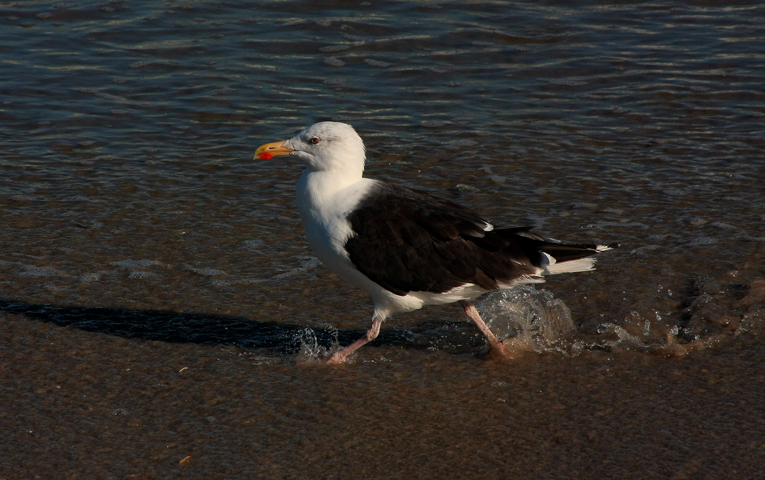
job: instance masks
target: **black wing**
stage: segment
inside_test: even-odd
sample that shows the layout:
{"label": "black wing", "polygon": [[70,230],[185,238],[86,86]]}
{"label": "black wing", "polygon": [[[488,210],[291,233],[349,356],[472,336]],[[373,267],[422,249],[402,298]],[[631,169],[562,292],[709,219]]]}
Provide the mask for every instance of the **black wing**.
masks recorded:
{"label": "black wing", "polygon": [[498,288],[497,280],[508,281],[523,275],[534,274],[543,257],[536,247],[540,242],[524,228],[485,231],[488,222],[470,210],[455,203],[435,197],[427,193],[400,186],[381,184],[376,186],[348,217],[354,234],[344,246],[351,260],[362,273],[383,287],[398,295],[405,295],[411,291],[442,293],[467,283],[474,283],[490,291]]}

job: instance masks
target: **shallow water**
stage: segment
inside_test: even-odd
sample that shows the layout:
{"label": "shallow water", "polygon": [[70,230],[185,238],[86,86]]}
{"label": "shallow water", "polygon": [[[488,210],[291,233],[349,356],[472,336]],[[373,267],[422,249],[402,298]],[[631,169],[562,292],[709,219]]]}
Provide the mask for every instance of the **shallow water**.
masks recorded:
{"label": "shallow water", "polygon": [[[765,91],[765,8],[758,2],[680,4],[672,2],[586,4],[503,2],[436,3],[336,2],[323,9],[310,2],[28,2],[0,2],[0,396],[0,478],[244,477],[493,478],[754,478],[765,476],[763,309],[765,305]],[[254,148],[326,118],[352,123],[367,142],[368,176],[427,189],[473,207],[497,226],[536,225],[538,231],[563,240],[620,243],[621,249],[601,255],[596,272],[551,278],[542,288],[570,309],[574,330],[546,354],[528,353],[505,363],[486,358],[484,341],[456,306],[432,307],[388,321],[379,340],[359,352],[348,366],[329,370],[310,361],[335,344],[347,344],[368,327],[372,302],[318,265],[305,242],[292,195],[301,167],[286,161],[252,162]]]}

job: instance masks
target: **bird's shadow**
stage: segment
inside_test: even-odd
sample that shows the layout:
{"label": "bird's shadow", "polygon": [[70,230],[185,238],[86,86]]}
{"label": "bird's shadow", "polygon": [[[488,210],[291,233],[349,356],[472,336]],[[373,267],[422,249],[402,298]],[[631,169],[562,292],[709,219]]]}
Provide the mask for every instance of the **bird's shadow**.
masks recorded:
{"label": "bird's shadow", "polygon": [[[340,330],[329,327],[318,328],[301,325],[258,321],[232,316],[195,313],[184,313],[165,310],[134,310],[106,307],[60,306],[28,303],[21,301],[0,299],[0,311],[58,325],[76,328],[84,331],[101,333],[125,338],[151,340],[173,343],[188,343],[233,346],[248,350],[264,350],[280,355],[293,355],[299,353],[307,343],[326,349],[349,344],[362,336],[365,330]],[[448,341],[458,322],[426,322],[409,329],[391,327],[384,329],[371,345],[381,345],[414,348],[438,348],[446,345],[446,349],[458,352],[474,351],[477,345],[473,335],[457,335],[456,342]]]}

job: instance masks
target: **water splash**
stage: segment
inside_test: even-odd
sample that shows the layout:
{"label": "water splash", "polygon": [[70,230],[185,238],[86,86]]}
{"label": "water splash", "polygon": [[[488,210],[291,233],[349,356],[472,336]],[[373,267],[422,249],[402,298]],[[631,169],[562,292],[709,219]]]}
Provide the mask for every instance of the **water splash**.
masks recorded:
{"label": "water splash", "polygon": [[523,285],[513,289],[492,293],[476,305],[482,316],[492,331],[499,338],[510,344],[514,349],[523,351],[546,352],[554,351],[561,352],[567,350],[562,345],[562,340],[575,329],[569,308],[559,299],[555,299],[549,291],[536,289],[531,285]]}
{"label": "water splash", "polygon": [[296,357],[297,363],[315,363],[327,358],[333,352],[340,349],[338,337],[338,332],[334,328],[330,327],[332,338],[330,347],[323,346],[321,342],[317,333],[314,329],[308,327],[301,330],[294,335],[295,342],[299,343],[300,347]]}

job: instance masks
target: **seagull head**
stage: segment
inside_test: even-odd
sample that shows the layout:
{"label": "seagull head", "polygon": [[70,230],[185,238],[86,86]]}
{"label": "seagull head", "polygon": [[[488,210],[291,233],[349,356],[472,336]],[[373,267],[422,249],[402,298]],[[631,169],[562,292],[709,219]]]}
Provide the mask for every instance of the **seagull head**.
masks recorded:
{"label": "seagull head", "polygon": [[365,158],[365,149],[362,139],[350,125],[337,122],[319,122],[303,130],[288,140],[264,144],[256,150],[254,157],[267,160],[279,156],[289,156],[298,158],[315,171],[329,171],[333,170],[342,171],[363,169]]}

